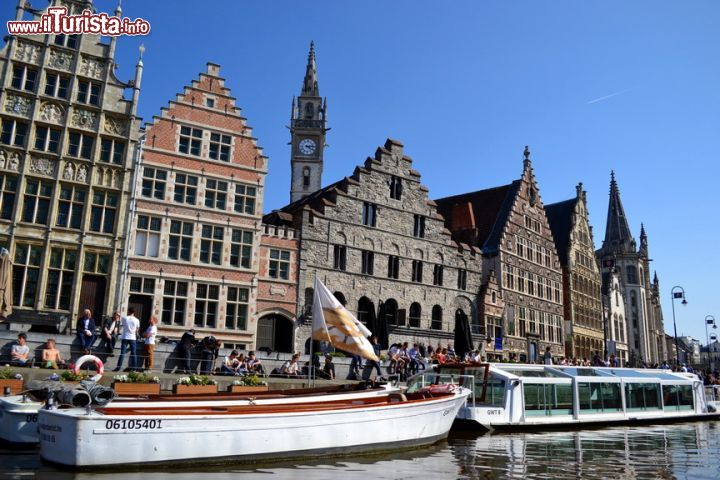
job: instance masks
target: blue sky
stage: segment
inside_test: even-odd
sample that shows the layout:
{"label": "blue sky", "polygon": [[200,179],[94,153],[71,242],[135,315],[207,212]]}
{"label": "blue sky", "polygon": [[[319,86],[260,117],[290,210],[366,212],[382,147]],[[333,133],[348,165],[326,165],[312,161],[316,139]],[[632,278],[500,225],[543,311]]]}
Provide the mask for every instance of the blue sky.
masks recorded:
{"label": "blue sky", "polygon": [[[586,186],[597,248],[604,237],[610,170],[615,169],[624,205],[636,237],[643,221],[649,236],[651,256],[661,282],[666,331],[672,334],[671,286],[683,285],[690,305],[676,308],[678,331],[705,341],[704,317],[710,313],[720,319],[720,304],[716,290],[720,202],[715,188],[720,177],[718,137],[720,130],[720,2],[714,1],[482,1],[266,1],[168,1],[123,0],[124,16],[145,18],[152,23],[152,35],[142,39],[120,39],[118,51],[119,78],[131,78],[140,40],[147,46],[140,113],[147,120],[212,61],[222,64],[222,73],[270,160],[266,194],[266,211],[286,204],[289,196],[289,134],[287,128],[291,98],[299,93],[310,39],[315,40],[321,94],[328,97],[330,130],[327,141],[324,184],[348,175],[388,137],[401,139],[434,198],[510,183],[522,173],[522,149],[528,144],[545,204],[571,198],[579,181]],[[0,8],[4,19],[14,15],[13,2],[6,0]],[[114,11],[115,2],[98,0],[100,10]]]}

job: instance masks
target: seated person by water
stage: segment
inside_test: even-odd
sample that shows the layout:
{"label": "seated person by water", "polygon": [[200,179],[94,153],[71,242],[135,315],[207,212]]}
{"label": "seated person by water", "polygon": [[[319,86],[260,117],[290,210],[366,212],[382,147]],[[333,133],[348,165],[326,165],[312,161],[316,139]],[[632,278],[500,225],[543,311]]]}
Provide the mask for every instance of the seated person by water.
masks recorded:
{"label": "seated person by water", "polygon": [[262,364],[259,359],[257,359],[254,351],[249,351],[247,361],[247,368],[249,373],[253,374],[264,375],[264,369]]}
{"label": "seated person by water", "polygon": [[335,364],[333,363],[333,359],[331,355],[327,354],[325,356],[325,362],[323,366],[322,373],[321,371],[320,376],[326,379],[334,380],[336,375],[335,372]]}
{"label": "seated person by water", "polygon": [[42,366],[45,368],[57,369],[60,368],[65,368],[66,365],[64,360],[62,358],[60,351],[56,347],[56,343],[54,339],[51,338],[47,340],[45,348],[42,351]]}
{"label": "seated person by water", "polygon": [[30,366],[29,357],[29,348],[26,343],[27,337],[25,333],[19,333],[17,337],[17,343],[12,346],[11,353],[11,364],[15,366]]}
{"label": "seated person by water", "polygon": [[292,356],[291,360],[286,361],[280,369],[280,374],[291,377],[296,377],[300,376],[300,367],[299,362],[300,354],[297,353]]}

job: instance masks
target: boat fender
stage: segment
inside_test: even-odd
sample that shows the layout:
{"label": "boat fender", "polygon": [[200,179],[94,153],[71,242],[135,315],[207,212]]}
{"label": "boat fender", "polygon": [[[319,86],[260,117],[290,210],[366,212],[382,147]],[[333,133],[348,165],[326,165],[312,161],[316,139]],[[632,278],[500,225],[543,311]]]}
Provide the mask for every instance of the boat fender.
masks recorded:
{"label": "boat fender", "polygon": [[79,376],[81,367],[85,362],[91,361],[95,363],[97,374],[91,379],[96,382],[101,378],[104,372],[104,368],[103,363],[99,358],[93,355],[84,355],[78,359],[72,371]]}
{"label": "boat fender", "polygon": [[424,393],[426,392],[432,394],[444,394],[453,393],[457,390],[457,386],[453,384],[443,384],[439,385],[430,385],[422,388],[418,392]]}

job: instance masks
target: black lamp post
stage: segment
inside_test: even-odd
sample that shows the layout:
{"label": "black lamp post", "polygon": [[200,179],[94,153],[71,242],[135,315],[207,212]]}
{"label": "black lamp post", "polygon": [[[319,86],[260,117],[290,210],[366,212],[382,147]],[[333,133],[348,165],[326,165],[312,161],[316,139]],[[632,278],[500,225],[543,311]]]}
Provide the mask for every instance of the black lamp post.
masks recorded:
{"label": "black lamp post", "polygon": [[[682,299],[682,305],[687,305],[687,301],[685,297],[684,289],[680,286],[675,286],[671,289],[672,299],[672,311],[673,315],[674,335],[674,339],[676,351],[676,366],[679,366],[679,352],[677,332],[675,314],[674,303],[675,299],[680,298]],[[678,291],[675,290],[678,289]]]}

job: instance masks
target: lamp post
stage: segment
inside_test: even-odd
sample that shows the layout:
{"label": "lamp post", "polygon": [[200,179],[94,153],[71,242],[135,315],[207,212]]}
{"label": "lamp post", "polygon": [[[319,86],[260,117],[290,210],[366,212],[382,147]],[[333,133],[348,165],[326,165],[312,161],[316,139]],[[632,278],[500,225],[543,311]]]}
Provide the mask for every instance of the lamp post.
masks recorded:
{"label": "lamp post", "polygon": [[[676,366],[679,366],[679,352],[677,332],[675,315],[674,302],[676,298],[682,298],[682,305],[687,305],[687,301],[685,297],[684,289],[680,286],[675,286],[671,288],[672,300],[672,311],[673,315],[674,335],[674,339],[676,351]],[[675,290],[678,289],[678,291]]]}
{"label": "lamp post", "polygon": [[708,356],[708,367],[710,367],[711,361],[709,338],[708,329],[708,324],[712,324],[714,329],[717,328],[716,321],[713,315],[708,315],[705,317],[706,339],[706,345]]}

